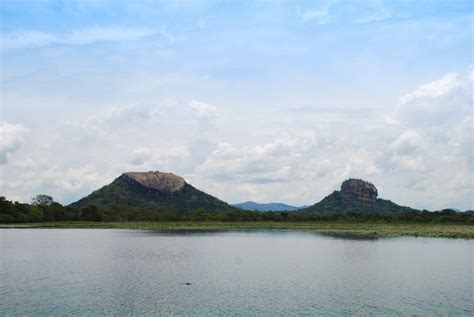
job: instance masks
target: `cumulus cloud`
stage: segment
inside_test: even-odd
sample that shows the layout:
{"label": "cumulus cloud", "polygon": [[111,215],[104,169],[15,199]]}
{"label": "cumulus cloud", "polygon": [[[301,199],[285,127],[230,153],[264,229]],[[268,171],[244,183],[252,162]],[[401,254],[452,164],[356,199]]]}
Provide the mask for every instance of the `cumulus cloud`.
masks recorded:
{"label": "cumulus cloud", "polygon": [[407,103],[417,99],[426,97],[431,98],[436,98],[451,93],[455,89],[462,85],[458,74],[454,73],[448,73],[438,80],[422,85],[412,92],[406,95],[401,98],[402,103]]}
{"label": "cumulus cloud", "polygon": [[206,130],[213,127],[215,123],[217,116],[217,111],[216,107],[205,102],[201,101],[192,100],[188,105],[191,116],[195,118],[199,125],[201,130]]}
{"label": "cumulus cloud", "polygon": [[210,118],[214,118],[216,112],[216,108],[213,106],[204,102],[192,100],[189,104],[190,109],[197,114],[198,117],[212,119]]}
{"label": "cumulus cloud", "polygon": [[84,189],[90,190],[93,186],[97,186],[100,179],[100,175],[96,168],[94,164],[88,164],[75,168],[68,168],[66,172],[59,178],[54,181],[55,185],[69,192],[77,193]]}
{"label": "cumulus cloud", "polygon": [[100,170],[92,163],[71,167],[58,163],[53,162],[50,158],[40,157],[42,158],[28,158],[15,161],[10,163],[6,166],[1,166],[0,189],[0,193],[10,198],[15,196],[17,200],[27,202],[33,197],[38,194],[46,194],[51,195],[57,200],[63,203],[68,203],[110,182],[114,178],[109,176],[106,170]]}
{"label": "cumulus cloud", "polygon": [[387,123],[401,130],[399,134],[389,142],[377,160],[377,164],[385,173],[394,175],[399,181],[404,183],[408,190],[402,190],[407,201],[416,201],[421,197],[442,208],[463,205],[472,209],[473,200],[469,197],[474,197],[474,150],[473,145],[474,127],[473,122],[474,118],[472,102],[472,80],[469,75],[449,73],[438,79],[420,86],[413,91],[401,97],[395,109],[387,119]]}
{"label": "cumulus cloud", "polygon": [[423,148],[423,142],[419,132],[412,130],[407,130],[401,134],[390,144],[388,146],[383,155],[378,160],[379,165],[387,171],[395,171],[426,172],[428,165],[426,164],[427,156]]}
{"label": "cumulus cloud", "polygon": [[472,99],[471,84],[467,76],[462,76],[455,73],[448,73],[440,79],[422,85],[413,91],[401,97],[395,111],[387,117],[387,123],[401,124],[414,127],[438,125],[454,121],[458,121],[467,116],[472,115]]}
{"label": "cumulus cloud", "polygon": [[217,180],[233,180],[248,183],[257,183],[286,182],[290,180],[295,158],[300,157],[307,140],[293,138],[287,135],[283,135],[268,143],[251,146],[245,146],[240,148],[225,142],[220,143],[217,148],[198,169],[201,174]]}
{"label": "cumulus cloud", "polygon": [[215,107],[201,101],[192,101],[188,103],[181,103],[174,100],[166,100],[153,104],[140,104],[127,106],[111,107],[99,113],[91,115],[82,120],[69,121],[60,126],[60,131],[57,135],[57,141],[69,146],[81,145],[84,149],[101,146],[115,147],[128,146],[135,149],[142,143],[166,145],[170,145],[180,138],[198,138],[197,131],[202,133],[213,126],[217,111]]}
{"label": "cumulus cloud", "polygon": [[6,164],[10,156],[19,149],[24,142],[26,135],[29,131],[25,127],[19,124],[10,124],[6,122],[0,122],[0,165]]}
{"label": "cumulus cloud", "polygon": [[165,171],[174,163],[179,160],[182,160],[190,156],[189,149],[185,146],[178,146],[162,148],[150,148],[145,146],[141,146],[134,149],[132,152],[128,161],[132,165],[141,168],[161,169],[161,170]]}
{"label": "cumulus cloud", "polygon": [[407,129],[392,142],[385,153],[385,162],[400,163],[397,165],[420,171],[439,168],[447,164],[455,164],[446,169],[464,169],[467,174],[473,174],[473,124],[474,116],[472,98],[472,80],[469,75],[463,75],[449,72],[437,80],[421,85],[413,91],[401,97],[396,109],[388,118],[387,122]]}
{"label": "cumulus cloud", "polygon": [[151,36],[162,36],[172,40],[171,34],[159,30],[143,28],[106,27],[90,27],[74,30],[65,34],[58,34],[33,30],[28,30],[6,33],[2,33],[0,39],[0,46],[4,49],[10,49],[28,47],[40,47],[54,44],[75,45],[81,45],[90,44],[103,41],[124,41],[135,40]]}
{"label": "cumulus cloud", "polygon": [[217,115],[217,108],[205,102],[193,100],[188,103],[181,103],[175,100],[164,100],[155,104],[140,104],[125,106],[110,107],[100,113],[91,115],[84,119],[79,121],[70,121],[65,123],[63,127],[74,130],[81,130],[85,133],[89,132],[95,135],[104,136],[111,133],[116,134],[129,129],[139,130],[143,131],[144,128],[151,127],[155,129],[170,130],[176,130],[182,125],[188,126],[188,130],[193,130],[196,123],[200,125],[207,123],[211,124],[215,119]]}
{"label": "cumulus cloud", "polygon": [[[225,195],[233,202],[251,199],[259,201],[270,200],[285,201],[296,204],[313,203],[321,199],[335,189],[341,181],[350,176],[366,178],[376,175],[380,172],[367,149],[363,149],[349,144],[339,135],[331,135],[329,140],[317,133],[284,133],[266,142],[250,145],[239,146],[225,142],[219,143],[217,147],[202,164],[197,167],[193,176],[201,184],[219,196]],[[358,145],[357,135],[351,141]]]}

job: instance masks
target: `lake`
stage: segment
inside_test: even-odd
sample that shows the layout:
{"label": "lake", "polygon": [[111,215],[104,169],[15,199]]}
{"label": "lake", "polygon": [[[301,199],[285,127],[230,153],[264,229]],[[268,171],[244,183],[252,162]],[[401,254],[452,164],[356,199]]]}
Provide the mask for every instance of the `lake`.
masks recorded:
{"label": "lake", "polygon": [[212,232],[163,232],[134,230],[50,229],[0,229],[0,315],[20,315],[49,316],[79,315],[84,316],[103,315],[264,316],[339,316],[343,315],[378,316],[472,316],[474,309],[473,240],[458,240],[426,238],[399,238],[355,239],[323,236],[309,232],[264,230],[260,231]]}

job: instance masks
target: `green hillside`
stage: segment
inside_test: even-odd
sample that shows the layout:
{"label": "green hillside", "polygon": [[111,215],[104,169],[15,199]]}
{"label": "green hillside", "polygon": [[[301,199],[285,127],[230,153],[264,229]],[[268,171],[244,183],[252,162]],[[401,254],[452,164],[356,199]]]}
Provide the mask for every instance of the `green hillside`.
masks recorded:
{"label": "green hillside", "polygon": [[181,191],[173,193],[162,192],[142,185],[137,182],[133,183],[124,179],[122,174],[122,176],[114,180],[111,184],[107,185],[74,203],[69,207],[81,208],[94,205],[100,208],[105,208],[120,205],[142,210],[171,211],[194,211],[199,209],[203,209],[207,211],[219,211],[234,210],[235,208],[220,200],[197,189],[186,183]]}

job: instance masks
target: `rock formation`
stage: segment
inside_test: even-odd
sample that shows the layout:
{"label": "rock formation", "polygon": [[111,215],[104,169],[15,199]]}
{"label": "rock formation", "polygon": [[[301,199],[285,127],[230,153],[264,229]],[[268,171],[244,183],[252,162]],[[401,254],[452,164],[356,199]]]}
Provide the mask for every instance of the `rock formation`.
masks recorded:
{"label": "rock formation", "polygon": [[409,207],[401,206],[389,200],[378,198],[378,192],[376,187],[371,183],[358,179],[348,179],[342,183],[340,192],[337,190],[325,197],[319,202],[307,208],[298,210],[304,212],[340,213],[347,213],[351,212],[372,214],[377,213],[402,213],[416,211],[418,211]]}
{"label": "rock formation", "polygon": [[358,179],[348,179],[342,183],[341,188],[341,193],[344,195],[348,195],[364,201],[371,202],[375,202],[377,198],[378,194],[376,187],[372,184],[368,182]]}
{"label": "rock formation", "polygon": [[136,182],[148,188],[154,189],[159,191],[163,193],[174,193],[181,192],[186,184],[185,180],[181,177],[170,173],[165,173],[157,171],[152,171],[148,172],[129,172],[122,174],[121,178],[127,182]]}

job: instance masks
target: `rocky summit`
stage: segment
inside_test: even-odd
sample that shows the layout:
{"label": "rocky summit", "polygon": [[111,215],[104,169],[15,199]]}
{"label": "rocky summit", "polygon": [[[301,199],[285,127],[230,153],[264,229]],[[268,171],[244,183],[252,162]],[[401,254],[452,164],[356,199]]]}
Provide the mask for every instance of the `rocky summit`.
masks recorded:
{"label": "rocky summit", "polygon": [[341,186],[341,193],[344,195],[348,195],[363,201],[371,202],[375,202],[377,198],[378,194],[377,188],[371,183],[358,179],[348,179],[343,182]]}
{"label": "rocky summit", "polygon": [[145,187],[157,190],[164,193],[174,193],[181,192],[186,184],[185,180],[181,177],[170,173],[165,173],[157,171],[151,171],[149,172],[128,172],[121,175],[120,177],[127,182],[137,182]]}

